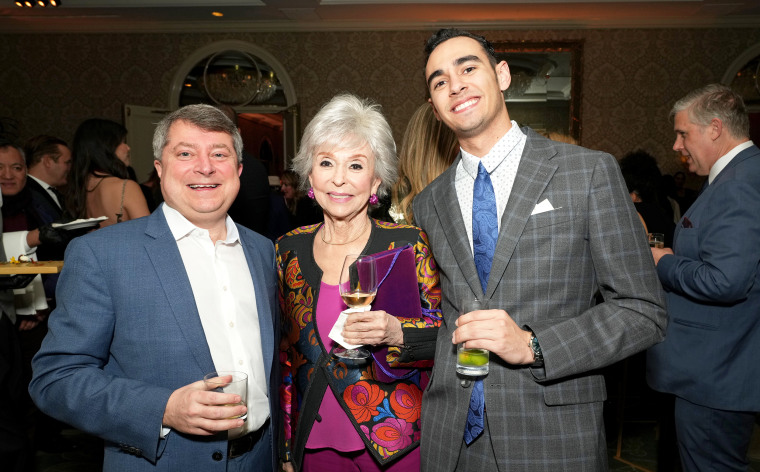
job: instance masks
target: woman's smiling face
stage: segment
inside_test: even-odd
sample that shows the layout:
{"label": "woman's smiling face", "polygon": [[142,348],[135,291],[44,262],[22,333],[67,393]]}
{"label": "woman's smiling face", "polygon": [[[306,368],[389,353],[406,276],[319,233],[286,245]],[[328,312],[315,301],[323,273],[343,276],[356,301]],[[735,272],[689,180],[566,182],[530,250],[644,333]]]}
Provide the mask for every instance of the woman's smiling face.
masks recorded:
{"label": "woman's smiling face", "polygon": [[367,214],[369,197],[377,191],[381,182],[375,175],[374,170],[375,157],[366,141],[355,147],[337,147],[333,145],[326,144],[319,147],[314,158],[309,180],[314,192],[316,200],[327,216],[340,220],[349,219],[359,214]]}

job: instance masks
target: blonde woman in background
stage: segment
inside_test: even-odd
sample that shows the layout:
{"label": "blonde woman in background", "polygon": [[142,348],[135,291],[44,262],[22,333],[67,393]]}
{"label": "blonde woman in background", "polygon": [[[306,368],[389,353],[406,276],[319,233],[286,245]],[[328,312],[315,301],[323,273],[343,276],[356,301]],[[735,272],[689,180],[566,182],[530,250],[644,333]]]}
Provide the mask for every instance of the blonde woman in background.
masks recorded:
{"label": "blonde woman in background", "polygon": [[417,194],[451,165],[459,151],[459,145],[456,137],[452,131],[435,117],[432,107],[428,103],[424,103],[413,114],[406,128],[399,154],[399,178],[391,189],[392,203],[389,213],[396,223],[409,224],[414,224],[412,208],[412,201]]}

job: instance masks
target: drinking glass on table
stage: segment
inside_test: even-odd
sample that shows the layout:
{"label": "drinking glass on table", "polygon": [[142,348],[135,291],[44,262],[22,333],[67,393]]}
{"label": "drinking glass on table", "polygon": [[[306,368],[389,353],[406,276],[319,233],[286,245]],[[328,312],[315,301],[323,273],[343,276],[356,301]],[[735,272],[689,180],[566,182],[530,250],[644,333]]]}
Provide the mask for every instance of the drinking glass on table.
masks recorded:
{"label": "drinking glass on table", "polygon": [[[215,391],[223,393],[240,395],[241,401],[236,404],[228,404],[223,406],[230,406],[243,405],[247,406],[247,386],[248,376],[246,373],[237,371],[219,371],[209,373],[204,376],[204,382],[207,386]],[[229,419],[238,418],[246,420],[247,416],[247,411],[244,415],[227,418]]]}
{"label": "drinking glass on table", "polygon": [[648,233],[648,239],[650,247],[660,248],[664,248],[664,233]]}
{"label": "drinking glass on table", "polygon": [[[465,348],[463,343],[457,344],[457,354],[456,371],[461,374],[469,376],[482,376],[488,374],[489,370],[489,350],[481,348]],[[460,316],[470,312],[486,309],[486,303],[478,299],[470,299],[463,302],[459,312]]]}
{"label": "drinking glass on table", "polygon": [[[346,256],[341,272],[339,286],[340,295],[344,302],[350,309],[344,311],[350,316],[354,313],[367,311],[377,292],[377,276],[376,261],[372,256],[351,254]],[[369,351],[363,348],[347,349],[338,346],[333,352],[337,357],[352,359],[365,359],[369,357]]]}

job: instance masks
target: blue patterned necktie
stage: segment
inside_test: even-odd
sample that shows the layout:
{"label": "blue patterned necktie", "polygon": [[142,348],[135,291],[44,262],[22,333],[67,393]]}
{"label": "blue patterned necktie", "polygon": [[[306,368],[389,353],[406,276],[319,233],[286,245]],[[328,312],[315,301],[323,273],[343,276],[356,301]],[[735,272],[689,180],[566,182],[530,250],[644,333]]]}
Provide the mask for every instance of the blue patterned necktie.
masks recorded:
{"label": "blue patterned necktie", "polygon": [[[473,244],[474,260],[484,295],[486,291],[498,235],[498,225],[495,195],[490,176],[481,162],[478,167],[478,173],[474,183],[472,217]],[[484,408],[485,404],[484,389],[482,379],[476,379],[473,385],[464,435],[464,439],[467,445],[471,444],[484,430]]]}

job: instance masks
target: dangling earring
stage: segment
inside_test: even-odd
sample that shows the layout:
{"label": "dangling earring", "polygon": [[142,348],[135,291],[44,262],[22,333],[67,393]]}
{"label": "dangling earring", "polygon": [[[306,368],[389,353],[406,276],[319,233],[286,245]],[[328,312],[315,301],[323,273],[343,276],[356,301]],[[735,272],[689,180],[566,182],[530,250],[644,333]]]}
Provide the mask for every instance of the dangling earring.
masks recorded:
{"label": "dangling earring", "polygon": [[378,195],[373,193],[370,197],[369,199],[369,203],[372,205],[377,205],[379,202]]}
{"label": "dangling earring", "polygon": [[310,187],[307,192],[307,196],[311,199],[314,200],[315,198],[315,196],[313,188]]}

